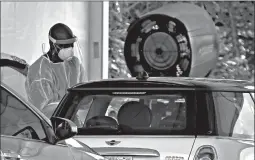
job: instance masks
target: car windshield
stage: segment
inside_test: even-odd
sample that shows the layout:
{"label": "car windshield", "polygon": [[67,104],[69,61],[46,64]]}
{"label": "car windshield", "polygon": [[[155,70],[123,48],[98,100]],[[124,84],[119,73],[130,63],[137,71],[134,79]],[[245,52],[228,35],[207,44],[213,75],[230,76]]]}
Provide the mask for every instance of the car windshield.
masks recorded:
{"label": "car windshield", "polygon": [[139,95],[141,92],[126,94],[123,92],[112,92],[113,94],[99,94],[87,95],[76,93],[71,93],[72,95],[67,98],[64,105],[69,107],[63,107],[68,109],[61,113],[65,113],[64,117],[71,119],[79,126],[79,134],[144,134],[148,135],[159,134],[171,134],[178,133],[178,135],[187,134],[192,134],[194,127],[194,120],[193,122],[194,114],[193,110],[194,104],[194,97],[191,91],[182,92],[178,91],[179,92],[170,92],[167,94],[146,94],[146,93]]}
{"label": "car windshield", "polygon": [[251,93],[235,92],[213,92],[213,96],[216,114],[216,117],[218,133],[223,136],[227,136],[239,138],[243,138],[254,139],[254,100]]}
{"label": "car windshield", "polygon": [[3,83],[13,90],[20,96],[22,96],[22,98],[28,101],[27,94],[25,88],[25,86],[26,76],[22,74],[18,71],[8,66],[4,67],[1,67],[1,83]]}
{"label": "car windshield", "polygon": [[[29,101],[27,95],[26,89],[25,88],[26,76],[20,71],[11,67],[7,66],[2,66],[1,69],[1,83],[2,83],[12,90],[13,93],[14,91],[16,96],[17,96],[27,103],[29,103],[30,107],[32,105]],[[50,118],[55,110],[58,104],[58,102],[52,102],[54,103],[47,104],[45,107],[42,111],[46,116],[46,117]]]}

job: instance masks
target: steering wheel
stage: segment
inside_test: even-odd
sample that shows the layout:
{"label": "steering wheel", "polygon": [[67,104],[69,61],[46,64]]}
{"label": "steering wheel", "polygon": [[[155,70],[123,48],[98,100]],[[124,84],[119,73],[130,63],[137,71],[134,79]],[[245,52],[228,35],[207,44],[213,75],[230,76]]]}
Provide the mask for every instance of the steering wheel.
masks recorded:
{"label": "steering wheel", "polygon": [[24,128],[13,134],[12,136],[16,136],[20,133],[21,133],[26,130],[27,130],[31,133],[32,139],[35,139],[40,140],[40,139],[36,132],[31,126],[28,126]]}
{"label": "steering wheel", "polygon": [[97,116],[93,117],[86,122],[87,129],[88,128],[93,129],[97,129],[114,130],[118,130],[119,128],[119,126],[116,120],[110,117],[106,116]]}
{"label": "steering wheel", "polygon": [[168,119],[168,117],[164,118],[162,121],[161,119],[160,126],[161,127],[166,127],[171,126],[176,127],[177,125],[177,128],[181,128],[184,127],[184,122],[180,120],[172,119]]}

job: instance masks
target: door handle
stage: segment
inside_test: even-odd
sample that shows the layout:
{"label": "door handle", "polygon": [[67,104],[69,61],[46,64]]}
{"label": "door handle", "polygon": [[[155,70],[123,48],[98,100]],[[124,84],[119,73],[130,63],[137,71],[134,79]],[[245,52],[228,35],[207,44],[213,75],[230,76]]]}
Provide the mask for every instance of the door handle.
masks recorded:
{"label": "door handle", "polygon": [[22,160],[20,155],[10,150],[6,151],[1,151],[1,160]]}

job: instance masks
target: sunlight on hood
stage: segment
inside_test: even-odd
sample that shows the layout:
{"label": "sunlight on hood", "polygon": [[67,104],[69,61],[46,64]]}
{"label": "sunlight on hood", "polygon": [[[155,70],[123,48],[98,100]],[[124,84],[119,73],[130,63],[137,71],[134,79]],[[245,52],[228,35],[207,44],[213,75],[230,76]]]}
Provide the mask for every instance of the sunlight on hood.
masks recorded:
{"label": "sunlight on hood", "polygon": [[66,144],[70,145],[71,146],[76,148],[80,148],[84,150],[81,150],[90,156],[98,160],[104,160],[106,159],[102,156],[96,153],[90,152],[85,150],[87,149],[83,148],[85,147],[83,146],[74,139],[72,138],[67,139],[65,140]]}
{"label": "sunlight on hood", "polygon": [[92,157],[98,160],[108,160],[106,159],[102,156],[93,154],[93,153],[86,152],[86,154],[87,154]]}
{"label": "sunlight on hood", "polygon": [[79,148],[83,148],[84,147],[77,142],[77,141],[72,138],[68,138],[70,139],[66,139],[65,142],[73,147]]}

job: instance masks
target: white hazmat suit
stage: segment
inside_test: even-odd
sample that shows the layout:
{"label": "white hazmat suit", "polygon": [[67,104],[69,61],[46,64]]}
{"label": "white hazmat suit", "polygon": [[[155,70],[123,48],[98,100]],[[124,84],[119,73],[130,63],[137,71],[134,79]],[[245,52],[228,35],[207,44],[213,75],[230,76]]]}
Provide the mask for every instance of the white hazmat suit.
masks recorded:
{"label": "white hazmat suit", "polygon": [[55,44],[73,44],[73,47],[65,48],[61,48],[59,52],[58,51],[58,56],[63,60],[62,62],[54,63],[47,56],[43,55],[37,60],[29,67],[26,82],[26,91],[28,96],[28,100],[36,107],[41,110],[47,105],[53,102],[59,102],[63,97],[67,91],[67,89],[78,83],[84,82],[87,80],[85,76],[85,70],[82,65],[80,59],[82,55],[76,37],[70,39],[64,40],[56,40],[49,35],[49,39]]}

